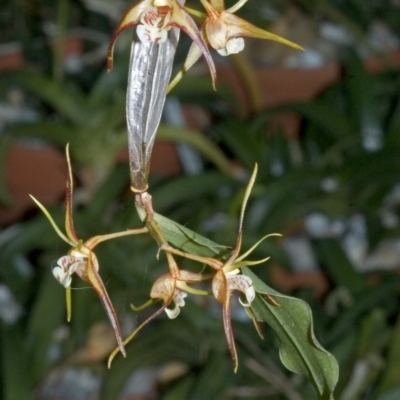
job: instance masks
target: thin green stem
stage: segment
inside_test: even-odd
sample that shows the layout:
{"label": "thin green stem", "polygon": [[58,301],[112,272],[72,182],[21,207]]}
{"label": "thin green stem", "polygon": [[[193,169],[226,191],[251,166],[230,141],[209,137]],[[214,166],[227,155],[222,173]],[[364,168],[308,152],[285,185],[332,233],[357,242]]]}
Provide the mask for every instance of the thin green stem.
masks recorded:
{"label": "thin green stem", "polygon": [[193,9],[189,7],[185,6],[184,9],[190,14],[196,17],[204,19],[206,16],[207,15],[203,12]]}

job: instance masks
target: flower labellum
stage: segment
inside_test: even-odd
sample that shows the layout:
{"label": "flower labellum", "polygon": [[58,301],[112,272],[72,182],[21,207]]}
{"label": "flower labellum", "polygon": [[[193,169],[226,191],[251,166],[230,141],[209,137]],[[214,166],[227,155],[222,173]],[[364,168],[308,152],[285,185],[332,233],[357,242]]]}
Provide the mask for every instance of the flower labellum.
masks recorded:
{"label": "flower labellum", "polygon": [[67,255],[60,258],[57,262],[57,266],[53,268],[52,272],[55,278],[66,288],[70,287],[72,279],[72,274],[76,272],[79,269],[84,269],[86,263],[84,257],[76,257]]}

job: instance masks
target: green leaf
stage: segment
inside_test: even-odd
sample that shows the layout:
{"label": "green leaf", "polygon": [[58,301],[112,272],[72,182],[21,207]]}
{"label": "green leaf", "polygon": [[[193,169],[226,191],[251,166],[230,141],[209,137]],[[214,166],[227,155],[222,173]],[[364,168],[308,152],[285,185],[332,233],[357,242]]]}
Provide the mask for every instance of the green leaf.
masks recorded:
{"label": "green leaf", "polygon": [[158,367],[170,361],[176,361],[191,365],[198,362],[199,353],[199,349],[198,345],[194,339],[196,335],[188,324],[186,318],[181,318],[173,321],[168,320],[153,322],[158,327],[155,329],[150,325],[136,338],[126,347],[127,353],[126,359],[120,356],[115,359],[105,378],[100,397],[101,400],[115,400],[123,389],[128,379],[131,377],[134,370],[152,367]]}
{"label": "green leaf", "polygon": [[[223,142],[233,154],[235,159],[239,160],[241,164],[251,170],[254,166],[254,163],[262,161],[267,150],[264,142],[263,144],[262,135],[256,135],[254,130],[249,129],[249,125],[247,122],[243,122],[237,119],[229,118],[221,122],[213,128],[213,134],[223,141]],[[262,169],[260,168],[260,173]]]}
{"label": "green leaf", "polygon": [[233,380],[234,376],[231,365],[227,363],[225,357],[221,356],[221,354],[213,354],[213,356],[208,360],[206,365],[197,378],[187,399],[192,400],[217,399],[221,399]]}
{"label": "green leaf", "polygon": [[203,199],[206,195],[215,193],[222,187],[230,186],[236,182],[219,172],[214,171],[208,172],[208,171],[199,175],[191,176],[184,176],[178,177],[164,184],[159,188],[152,189],[153,203],[154,208],[159,211],[163,211],[169,209],[174,206],[180,205],[187,202],[190,202],[194,199]]}
{"label": "green leaf", "polygon": [[398,386],[379,396],[376,400],[398,400],[400,397],[400,386]]}
{"label": "green leaf", "polygon": [[[257,318],[261,321],[267,322],[279,337],[280,341],[279,355],[285,367],[308,378],[313,384],[321,400],[333,400],[333,391],[337,383],[339,370],[337,360],[321,346],[314,336],[312,314],[308,305],[302,300],[283,295],[271,288],[263,282],[247,268],[243,268],[243,273],[251,278],[258,295],[252,304],[252,308]],[[280,306],[273,305],[264,298],[262,294],[271,296]]]}
{"label": "green leaf", "polygon": [[254,124],[255,128],[262,129],[267,119],[274,115],[282,113],[293,112],[298,114],[309,120],[319,126],[326,134],[330,134],[333,138],[337,139],[344,136],[351,136],[353,132],[350,124],[346,115],[332,108],[330,104],[323,104],[314,102],[312,103],[295,103],[287,104],[268,109],[254,118]]}
{"label": "green leaf", "polygon": [[333,326],[331,326],[326,338],[326,341],[332,345],[348,334],[349,330],[359,330],[361,318],[364,315],[374,308],[379,307],[389,309],[394,303],[398,293],[398,289],[400,282],[400,278],[396,276],[391,275],[390,278],[383,281],[375,287],[369,287],[355,298],[355,302],[352,306],[341,313],[335,321]]}
{"label": "green leaf", "polygon": [[5,167],[8,155],[10,148],[11,142],[10,138],[3,137],[0,142],[0,204],[8,206],[12,204],[12,200],[11,196],[8,191],[6,185],[5,173],[6,169]]}
{"label": "green leaf", "polygon": [[357,55],[354,50],[347,50],[345,56],[345,82],[351,110],[351,115],[353,122],[354,130],[360,132],[363,139],[364,147],[368,150],[375,150],[379,149],[383,141],[383,132],[381,124],[378,117],[378,105],[374,98],[372,82],[372,78],[366,71],[362,61]]}
{"label": "green leaf", "polygon": [[315,241],[315,248],[320,257],[323,264],[327,270],[330,276],[336,285],[348,288],[352,294],[359,292],[365,288],[365,284],[360,274],[358,274],[339,243],[333,239],[323,239]]}
{"label": "green leaf", "polygon": [[41,281],[41,285],[37,288],[38,294],[30,314],[28,326],[28,334],[25,338],[25,342],[28,346],[30,375],[35,382],[42,378],[45,372],[50,365],[50,360],[48,356],[51,343],[53,339],[54,332],[65,320],[65,296],[64,289],[54,278],[50,272],[45,272]]}
{"label": "green leaf", "polygon": [[[216,243],[181,225],[159,214],[154,213],[154,218],[165,238],[170,244],[185,252],[205,257],[214,257],[218,258],[223,257],[231,252],[231,248]],[[142,221],[144,221],[146,217],[146,213],[143,208],[136,206],[137,211]]]}
{"label": "green leaf", "polygon": [[182,379],[175,385],[162,397],[162,400],[170,400],[183,399],[187,399],[191,391],[191,389],[197,377],[193,374],[188,375],[190,376],[186,376]]}
{"label": "green leaf", "polygon": [[179,128],[174,126],[160,125],[157,132],[157,138],[161,140],[186,143],[199,151],[205,158],[209,160],[224,173],[229,176],[234,176],[236,171],[229,160],[219,147],[203,134],[186,128]]}
{"label": "green leaf", "polygon": [[50,121],[42,121],[16,125],[9,128],[6,133],[8,138],[16,139],[23,138],[39,138],[64,147],[69,142],[75,143],[75,135],[70,132],[74,132],[75,128],[66,123],[57,123]]}
{"label": "green leaf", "polygon": [[86,124],[88,117],[88,110],[86,104],[85,97],[81,90],[77,87],[73,87],[73,90],[67,90],[67,87],[60,85],[48,77],[43,75],[25,70],[11,75],[11,79],[15,79],[16,83],[32,93],[48,104],[69,120],[78,124]]}
{"label": "green leaf", "polygon": [[[398,386],[400,373],[400,317],[398,317],[396,324],[393,330],[392,337],[388,347],[388,357],[387,361],[380,384],[379,389],[379,393],[386,393],[388,391],[396,390],[396,393],[398,393],[398,398],[400,398],[400,387]],[[379,398],[384,398],[384,396],[380,396]]]}
{"label": "green leaf", "polygon": [[19,325],[7,326],[0,326],[1,336],[0,334],[1,353],[1,377],[0,398],[5,400],[22,399],[30,399],[30,386],[32,383],[30,379],[31,375],[28,373],[24,343],[25,343],[23,333]]}

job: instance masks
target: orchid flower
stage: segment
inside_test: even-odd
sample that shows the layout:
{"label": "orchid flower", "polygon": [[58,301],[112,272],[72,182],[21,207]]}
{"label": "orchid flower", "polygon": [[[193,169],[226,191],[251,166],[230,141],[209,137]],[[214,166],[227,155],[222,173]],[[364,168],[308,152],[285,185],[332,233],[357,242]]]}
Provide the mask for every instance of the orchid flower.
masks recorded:
{"label": "orchid flower", "polygon": [[229,258],[225,261],[207,257],[203,257],[183,252],[168,246],[163,245],[161,248],[168,252],[182,256],[205,264],[211,267],[217,271],[212,280],[212,292],[217,301],[222,304],[223,310],[223,320],[225,333],[234,366],[235,373],[238,367],[238,359],[232,330],[230,304],[231,295],[235,290],[240,292],[245,296],[245,301],[240,300],[241,304],[247,309],[248,313],[252,318],[254,323],[253,314],[249,308],[255,297],[255,290],[251,278],[240,273],[240,268],[244,266],[253,266],[267,261],[269,257],[256,261],[249,261],[245,260],[262,241],[271,236],[281,236],[278,234],[270,234],[265,236],[261,239],[245,253],[239,256],[242,240],[242,229],[244,214],[247,202],[254,184],[257,172],[257,164],[246,189],[241,209],[237,242]]}
{"label": "orchid flower", "polygon": [[212,77],[213,85],[215,88],[216,73],[215,66],[209,51],[196,24],[181,4],[185,2],[181,0],[143,0],[130,8],[125,14],[119,22],[111,40],[108,53],[107,65],[108,71],[111,71],[113,66],[113,52],[116,40],[122,32],[131,27],[138,25],[136,32],[138,37],[141,42],[146,43],[152,42],[161,44],[167,41],[168,37],[168,31],[173,27],[177,27],[186,33],[196,45],[199,50],[199,58],[202,53],[208,64]]}
{"label": "orchid flower", "polygon": [[[201,27],[201,32],[205,42],[211,47],[215,49],[220,55],[225,56],[241,52],[245,46],[244,37],[249,37],[276,41],[283,44],[298,50],[304,50],[301,46],[279,36],[257,27],[245,20],[233,14],[242,7],[248,0],[240,0],[234,5],[228,9],[225,9],[224,0],[200,0],[206,10],[207,15]],[[182,68],[171,82],[168,89],[169,91],[173,88],[200,57],[201,51],[194,42],[189,50],[188,55]]]}
{"label": "orchid flower", "polygon": [[[135,311],[140,311],[150,306],[158,301],[162,301],[163,306],[148,318],[141,324],[123,341],[124,346],[133,339],[141,329],[164,311],[165,311],[169,319],[174,319],[180,314],[180,308],[185,305],[185,299],[188,293],[199,295],[208,295],[209,292],[199,289],[193,288],[187,284],[197,283],[211,278],[211,276],[186,270],[179,270],[171,254],[166,251],[170,272],[162,275],[155,281],[150,292],[150,299],[138,308],[131,304],[131,308]],[[111,353],[108,362],[109,369],[113,360],[120,350],[118,347]],[[171,308],[171,303],[174,306]]]}
{"label": "orchid flower", "polygon": [[99,264],[93,249],[101,242],[119,237],[147,232],[147,228],[142,228],[134,230],[128,230],[111,234],[96,236],[84,241],[78,238],[74,226],[72,208],[73,185],[71,164],[69,154],[69,147],[67,144],[66,155],[68,167],[68,175],[66,189],[65,235],[59,228],[45,207],[34,197],[30,196],[42,211],[45,215],[60,238],[72,247],[67,254],[58,259],[57,265],[53,270],[54,277],[66,288],[67,320],[70,321],[71,317],[71,287],[72,275],[76,274],[84,281],[90,284],[96,292],[106,312],[114,330],[118,345],[125,357],[125,351],[119,324],[116,314],[103,282],[98,272],[99,268]]}

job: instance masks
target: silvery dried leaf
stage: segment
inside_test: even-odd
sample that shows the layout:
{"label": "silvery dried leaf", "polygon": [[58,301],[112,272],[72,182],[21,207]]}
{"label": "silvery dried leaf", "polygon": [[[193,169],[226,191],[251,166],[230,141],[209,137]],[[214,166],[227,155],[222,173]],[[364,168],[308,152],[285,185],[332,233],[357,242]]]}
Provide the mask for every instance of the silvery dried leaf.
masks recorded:
{"label": "silvery dried leaf", "polygon": [[126,109],[128,132],[131,184],[134,191],[146,191],[151,155],[156,133],[160,121],[165,99],[166,93],[172,70],[173,61],[179,37],[180,29],[172,28],[168,33],[168,40],[162,44],[152,43],[143,43],[136,39],[132,43],[128,81]]}

